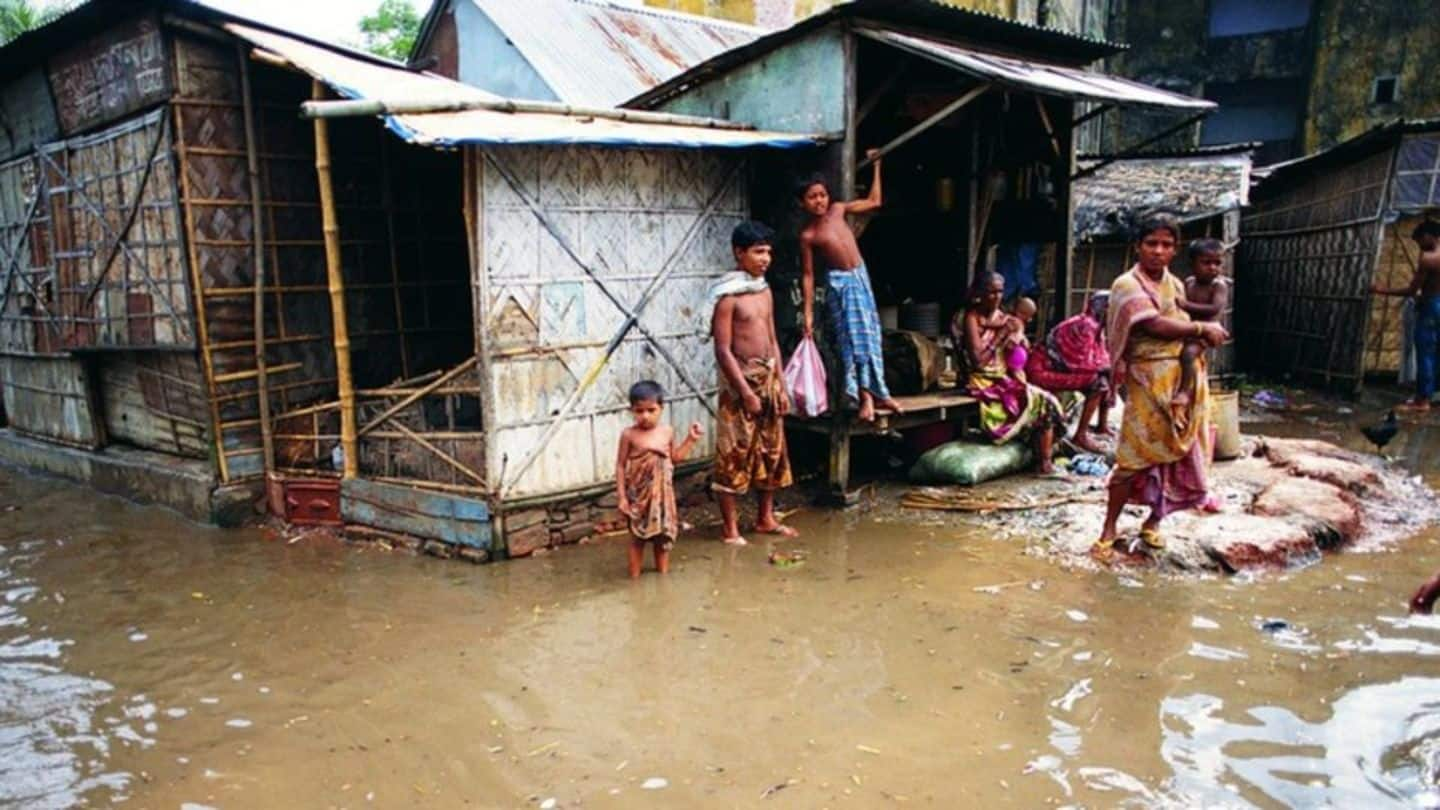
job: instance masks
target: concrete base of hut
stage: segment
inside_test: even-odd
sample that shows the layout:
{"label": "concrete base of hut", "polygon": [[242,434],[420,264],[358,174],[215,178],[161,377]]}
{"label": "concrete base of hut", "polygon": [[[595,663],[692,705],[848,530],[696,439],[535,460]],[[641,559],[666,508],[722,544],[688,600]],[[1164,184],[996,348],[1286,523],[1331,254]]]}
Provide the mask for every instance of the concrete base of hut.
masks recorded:
{"label": "concrete base of hut", "polygon": [[30,471],[52,475],[87,485],[106,493],[120,496],[141,503],[167,507],[197,522],[232,527],[254,522],[258,516],[255,506],[262,496],[261,482],[217,486],[211,466],[205,461],[115,445],[94,451],[63,446],[27,437],[8,429],[0,429],[0,462]]}
{"label": "concrete base of hut", "polygon": [[[1210,473],[1211,492],[1219,498],[1219,512],[1188,511],[1169,516],[1161,527],[1167,547],[1157,552],[1146,549],[1136,538],[1147,509],[1128,506],[1120,522],[1121,538],[1113,567],[1142,566],[1175,572],[1238,572],[1280,569],[1317,562],[1324,553],[1346,549],[1372,549],[1402,538],[1440,518],[1434,495],[1421,481],[1371,455],[1353,452],[1323,441],[1258,437],[1248,440],[1245,454],[1236,460],[1216,463]],[[974,491],[1011,492],[1020,483],[1037,503],[1070,495],[1070,502],[1054,507],[989,515],[985,524],[1028,541],[1030,553],[1084,568],[1098,565],[1089,553],[1104,520],[1104,479],[1091,479],[1078,494],[1074,477],[1066,480],[1015,478],[978,487]]]}

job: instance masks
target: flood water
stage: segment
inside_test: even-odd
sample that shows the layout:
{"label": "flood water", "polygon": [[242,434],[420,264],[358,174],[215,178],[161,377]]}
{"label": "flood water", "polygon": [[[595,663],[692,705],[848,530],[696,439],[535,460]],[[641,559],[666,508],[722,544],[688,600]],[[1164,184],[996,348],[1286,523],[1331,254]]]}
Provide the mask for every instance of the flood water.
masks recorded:
{"label": "flood water", "polygon": [[146,808],[408,807],[1317,807],[1440,807],[1440,618],[1406,618],[1409,591],[1440,566],[1440,531],[1414,537],[1387,552],[1340,555],[1305,570],[1250,579],[1183,580],[1064,570],[974,526],[881,510],[845,513],[811,509],[794,516],[806,562],[790,569],[769,565],[763,545],[735,551],[710,540],[681,541],[671,575],[626,579],[622,542],[575,547],[540,558],[481,567],[347,547],[313,538],[289,544],[252,531],[216,531],[64,484],[0,469],[0,524],[0,807],[126,806]]}

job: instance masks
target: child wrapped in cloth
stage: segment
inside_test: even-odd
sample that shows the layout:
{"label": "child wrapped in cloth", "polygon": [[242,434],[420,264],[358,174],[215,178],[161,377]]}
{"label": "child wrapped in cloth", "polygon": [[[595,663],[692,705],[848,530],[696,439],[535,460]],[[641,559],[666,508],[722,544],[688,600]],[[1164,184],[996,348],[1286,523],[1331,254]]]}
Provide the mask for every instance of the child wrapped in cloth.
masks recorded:
{"label": "child wrapped in cloth", "polygon": [[797,532],[781,524],[773,511],[775,490],[791,486],[792,479],[784,431],[784,418],[791,406],[781,375],[781,359],[773,319],[773,297],[763,277],[771,262],[773,231],[761,223],[747,222],[736,227],[731,239],[737,269],[717,280],[710,293],[713,306],[712,333],[720,378],[716,434],[717,452],[712,487],[721,508],[725,542],[734,545],[747,544],[738,527],[737,498],[755,489],[760,500],[755,532],[793,538]]}

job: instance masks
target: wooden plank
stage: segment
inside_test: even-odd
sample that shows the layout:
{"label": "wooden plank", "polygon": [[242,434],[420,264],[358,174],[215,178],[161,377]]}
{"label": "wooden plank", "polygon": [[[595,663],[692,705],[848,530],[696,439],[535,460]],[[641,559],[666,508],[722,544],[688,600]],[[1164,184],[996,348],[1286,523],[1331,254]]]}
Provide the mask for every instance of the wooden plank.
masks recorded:
{"label": "wooden plank", "polygon": [[492,547],[493,541],[490,509],[484,501],[436,491],[415,489],[358,479],[346,479],[341,483],[341,513],[346,522],[487,550]]}

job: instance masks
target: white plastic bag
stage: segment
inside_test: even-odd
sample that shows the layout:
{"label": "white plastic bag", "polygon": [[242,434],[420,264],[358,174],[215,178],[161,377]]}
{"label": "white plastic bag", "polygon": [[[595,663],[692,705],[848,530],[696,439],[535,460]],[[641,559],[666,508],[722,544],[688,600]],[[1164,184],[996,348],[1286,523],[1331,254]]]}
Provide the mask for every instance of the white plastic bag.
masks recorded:
{"label": "white plastic bag", "polygon": [[816,417],[828,411],[828,397],[825,372],[822,359],[813,338],[802,339],[783,371],[785,385],[793,404],[793,411],[810,418]]}

